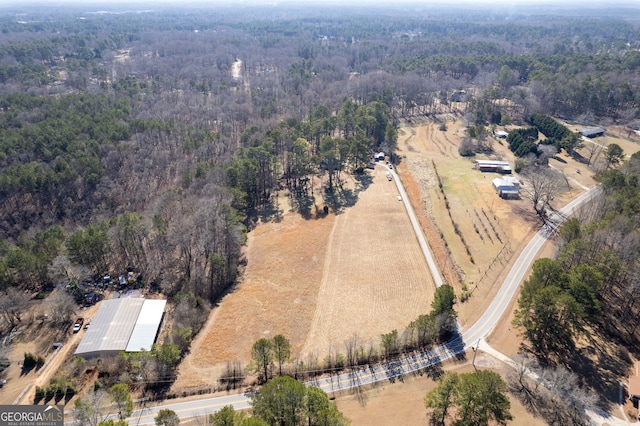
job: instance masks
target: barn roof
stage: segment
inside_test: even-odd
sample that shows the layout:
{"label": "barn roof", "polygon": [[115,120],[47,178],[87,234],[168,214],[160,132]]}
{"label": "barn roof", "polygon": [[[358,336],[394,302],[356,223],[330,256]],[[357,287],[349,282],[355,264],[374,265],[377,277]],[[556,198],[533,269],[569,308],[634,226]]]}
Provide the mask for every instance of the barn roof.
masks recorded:
{"label": "barn roof", "polygon": [[[103,356],[109,353],[117,353],[121,351],[137,351],[150,349],[156,336],[159,327],[166,302],[165,300],[148,300],[141,298],[121,298],[103,301],[74,354],[85,357]],[[136,347],[136,349],[130,349],[130,343]]]}
{"label": "barn roof", "polygon": [[147,351],[151,350],[153,344],[164,313],[164,309],[166,304],[166,300],[145,300],[130,338],[125,351],[132,352],[144,350]]}
{"label": "barn roof", "polygon": [[604,134],[605,130],[599,127],[594,127],[596,128],[584,128],[579,130],[580,134],[585,137],[589,137],[596,136]]}

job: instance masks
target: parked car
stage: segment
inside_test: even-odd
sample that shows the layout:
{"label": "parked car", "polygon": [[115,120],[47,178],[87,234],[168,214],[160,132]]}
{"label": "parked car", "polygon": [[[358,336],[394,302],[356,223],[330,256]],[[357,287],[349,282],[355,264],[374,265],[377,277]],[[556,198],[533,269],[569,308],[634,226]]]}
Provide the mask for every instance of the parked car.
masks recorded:
{"label": "parked car", "polygon": [[78,333],[82,327],[82,326],[84,322],[84,318],[78,318],[74,324],[73,329],[73,333]]}
{"label": "parked car", "polygon": [[90,318],[88,319],[87,320],[85,324],[84,327],[85,331],[86,330],[88,329],[90,324],[91,324],[91,318]]}

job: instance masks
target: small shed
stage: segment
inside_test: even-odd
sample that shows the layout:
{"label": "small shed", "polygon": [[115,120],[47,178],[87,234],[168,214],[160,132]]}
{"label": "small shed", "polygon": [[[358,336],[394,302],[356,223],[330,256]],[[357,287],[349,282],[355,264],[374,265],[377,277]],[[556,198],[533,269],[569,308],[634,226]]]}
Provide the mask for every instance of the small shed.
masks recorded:
{"label": "small shed", "polygon": [[501,198],[506,199],[514,199],[519,198],[519,191],[520,187],[517,178],[511,177],[504,177],[502,178],[497,178],[493,179],[492,184],[496,192]]}
{"label": "small shed", "polygon": [[584,137],[592,138],[597,137],[604,135],[605,131],[605,130],[599,127],[594,127],[596,128],[584,128],[579,130],[580,135]]}

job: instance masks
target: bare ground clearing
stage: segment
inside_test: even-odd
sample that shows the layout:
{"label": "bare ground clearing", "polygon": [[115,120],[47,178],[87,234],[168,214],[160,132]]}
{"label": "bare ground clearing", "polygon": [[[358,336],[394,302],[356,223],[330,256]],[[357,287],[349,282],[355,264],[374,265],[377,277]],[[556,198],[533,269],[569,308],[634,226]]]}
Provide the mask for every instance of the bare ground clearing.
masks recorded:
{"label": "bare ground clearing", "polygon": [[[306,354],[317,354],[321,361],[331,351],[345,353],[344,342],[356,335],[364,347],[371,341],[377,346],[380,334],[404,327],[419,315],[429,311],[435,287],[402,203],[397,200],[397,188],[385,176],[385,168],[380,164],[372,174],[372,183],[358,193],[358,199],[352,207],[345,208],[340,214],[306,220],[295,213],[285,213],[280,222],[260,224],[250,233],[246,251],[248,263],[243,280],[235,291],[226,296],[214,310],[205,327],[195,340],[190,353],[180,366],[178,379],[174,386],[175,391],[185,387],[214,384],[227,361],[237,359],[246,365],[250,360],[251,345],[259,338],[283,334],[292,342],[292,356],[302,358]],[[355,182],[347,182],[347,186],[354,187]]]}
{"label": "bare ground clearing", "polygon": [[[74,352],[84,333],[84,328],[74,335],[71,330],[71,326],[67,326],[62,329],[54,328],[47,323],[36,320],[32,320],[17,337],[17,342],[11,346],[11,352],[8,357],[11,362],[6,375],[7,382],[0,390],[0,404],[13,404],[20,395],[19,404],[30,404],[34,401],[35,387],[48,385],[50,380],[60,371],[62,365],[74,358]],[[39,370],[32,370],[26,374],[22,375],[22,362],[27,352],[37,355],[43,355],[47,363]],[[79,311],[77,315],[87,318],[93,317],[98,308],[98,304]],[[57,352],[53,348],[53,342],[63,342],[63,346]],[[27,386],[31,387],[24,393]]]}

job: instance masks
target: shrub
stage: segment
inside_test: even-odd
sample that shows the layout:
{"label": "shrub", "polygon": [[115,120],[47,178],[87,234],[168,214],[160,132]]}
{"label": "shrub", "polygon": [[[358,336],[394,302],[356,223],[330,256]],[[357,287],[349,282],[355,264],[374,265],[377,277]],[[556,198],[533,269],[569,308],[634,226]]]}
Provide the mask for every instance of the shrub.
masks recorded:
{"label": "shrub", "polygon": [[528,161],[524,158],[517,158],[515,162],[514,172],[519,173],[523,168],[527,167],[528,163]]}
{"label": "shrub", "polygon": [[24,368],[29,370],[35,368],[38,362],[38,358],[34,354],[26,352],[24,353],[23,368]]}

